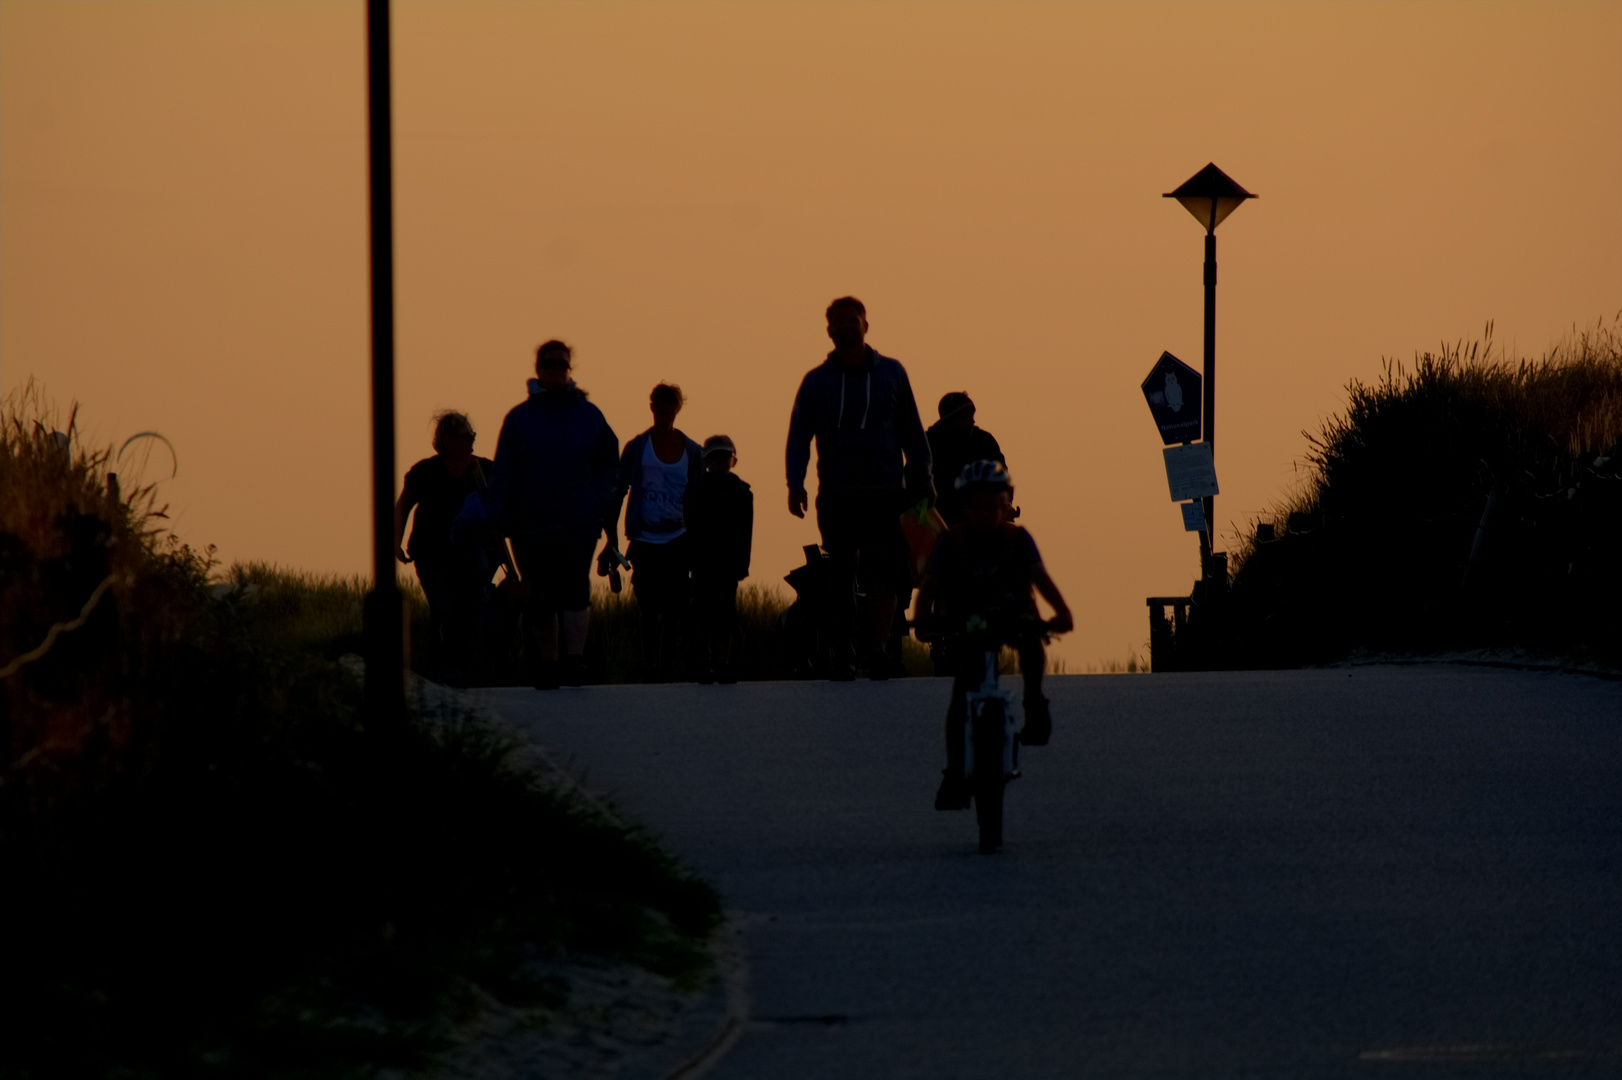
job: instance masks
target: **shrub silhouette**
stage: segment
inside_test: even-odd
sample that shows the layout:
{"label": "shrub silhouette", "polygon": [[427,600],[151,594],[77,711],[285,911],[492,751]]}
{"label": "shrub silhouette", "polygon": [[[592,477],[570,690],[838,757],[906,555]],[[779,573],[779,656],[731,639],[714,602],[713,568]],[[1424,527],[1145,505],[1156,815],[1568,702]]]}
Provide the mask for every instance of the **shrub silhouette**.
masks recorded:
{"label": "shrub silhouette", "polygon": [[1417,356],[1411,368],[1391,361],[1375,385],[1350,384],[1348,409],[1309,439],[1310,481],[1300,496],[1251,530],[1239,552],[1220,648],[1225,663],[1268,666],[1327,661],[1354,649],[1423,651],[1483,647],[1520,647],[1592,660],[1622,660],[1617,617],[1622,585],[1622,322],[1622,318],[1570,336],[1537,361],[1512,360],[1492,350],[1490,323],[1484,342],[1456,344]]}

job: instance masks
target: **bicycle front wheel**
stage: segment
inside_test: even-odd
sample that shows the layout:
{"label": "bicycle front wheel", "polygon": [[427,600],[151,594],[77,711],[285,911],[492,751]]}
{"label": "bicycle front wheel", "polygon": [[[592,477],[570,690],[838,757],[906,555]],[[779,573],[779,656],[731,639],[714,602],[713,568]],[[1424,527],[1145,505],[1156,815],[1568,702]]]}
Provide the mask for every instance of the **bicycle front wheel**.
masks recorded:
{"label": "bicycle front wheel", "polygon": [[1003,771],[1004,731],[1004,714],[1002,704],[988,701],[980,714],[974,718],[974,760],[973,793],[979,830],[979,851],[984,854],[996,853],[1003,840],[1003,804],[1006,781]]}

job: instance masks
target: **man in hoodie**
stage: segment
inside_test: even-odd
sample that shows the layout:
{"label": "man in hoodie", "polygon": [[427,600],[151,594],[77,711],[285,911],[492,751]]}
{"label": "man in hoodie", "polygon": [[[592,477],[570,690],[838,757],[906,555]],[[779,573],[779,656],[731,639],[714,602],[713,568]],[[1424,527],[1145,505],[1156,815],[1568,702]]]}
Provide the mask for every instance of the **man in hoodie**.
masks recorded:
{"label": "man in hoodie", "polygon": [[[555,689],[562,683],[580,686],[585,677],[584,650],[589,615],[591,562],[596,545],[615,506],[613,498],[619,466],[619,444],[605,417],[571,378],[572,350],[555,339],[537,349],[536,378],[529,381],[529,398],[509,412],[499,433],[490,482],[490,515],[510,538],[527,598],[525,608],[526,633],[538,659],[536,688]],[[563,655],[559,664],[560,635]]]}
{"label": "man in hoodie", "polygon": [[857,655],[856,598],[858,583],[868,599],[869,617],[860,633],[863,659],[872,678],[888,678],[890,663],[883,650],[901,590],[911,587],[906,545],[898,519],[903,508],[934,497],[929,446],[905,368],[864,344],[868,326],[864,304],[851,296],[832,301],[826,312],[828,333],[835,346],[825,361],[804,376],[793,406],[786,454],[789,511],[803,518],[809,502],[805,481],[813,439],[817,448],[817,519],[824,546],[833,564],[829,635],[833,648],[831,676],[838,681],[854,678]]}

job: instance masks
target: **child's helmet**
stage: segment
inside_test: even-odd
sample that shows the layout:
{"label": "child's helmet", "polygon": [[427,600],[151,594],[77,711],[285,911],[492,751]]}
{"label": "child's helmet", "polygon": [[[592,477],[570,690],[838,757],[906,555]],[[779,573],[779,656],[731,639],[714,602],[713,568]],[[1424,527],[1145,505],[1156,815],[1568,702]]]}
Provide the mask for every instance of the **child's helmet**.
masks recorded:
{"label": "child's helmet", "polygon": [[1011,474],[1004,463],[996,460],[980,460],[966,464],[954,483],[955,491],[966,493],[973,490],[990,489],[1003,489],[1012,490]]}

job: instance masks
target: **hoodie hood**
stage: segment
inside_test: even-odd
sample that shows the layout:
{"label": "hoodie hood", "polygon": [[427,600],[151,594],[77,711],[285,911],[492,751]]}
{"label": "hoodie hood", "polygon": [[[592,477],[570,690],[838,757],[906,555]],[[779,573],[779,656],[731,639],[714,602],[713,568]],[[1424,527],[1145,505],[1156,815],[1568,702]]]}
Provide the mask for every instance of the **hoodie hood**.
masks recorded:
{"label": "hoodie hood", "polygon": [[566,396],[572,393],[577,394],[582,398],[588,397],[587,392],[580,388],[574,379],[570,379],[566,387],[558,391],[547,391],[541,384],[538,379],[533,377],[526,380],[528,394],[532,397],[540,395],[551,394],[562,396]]}

